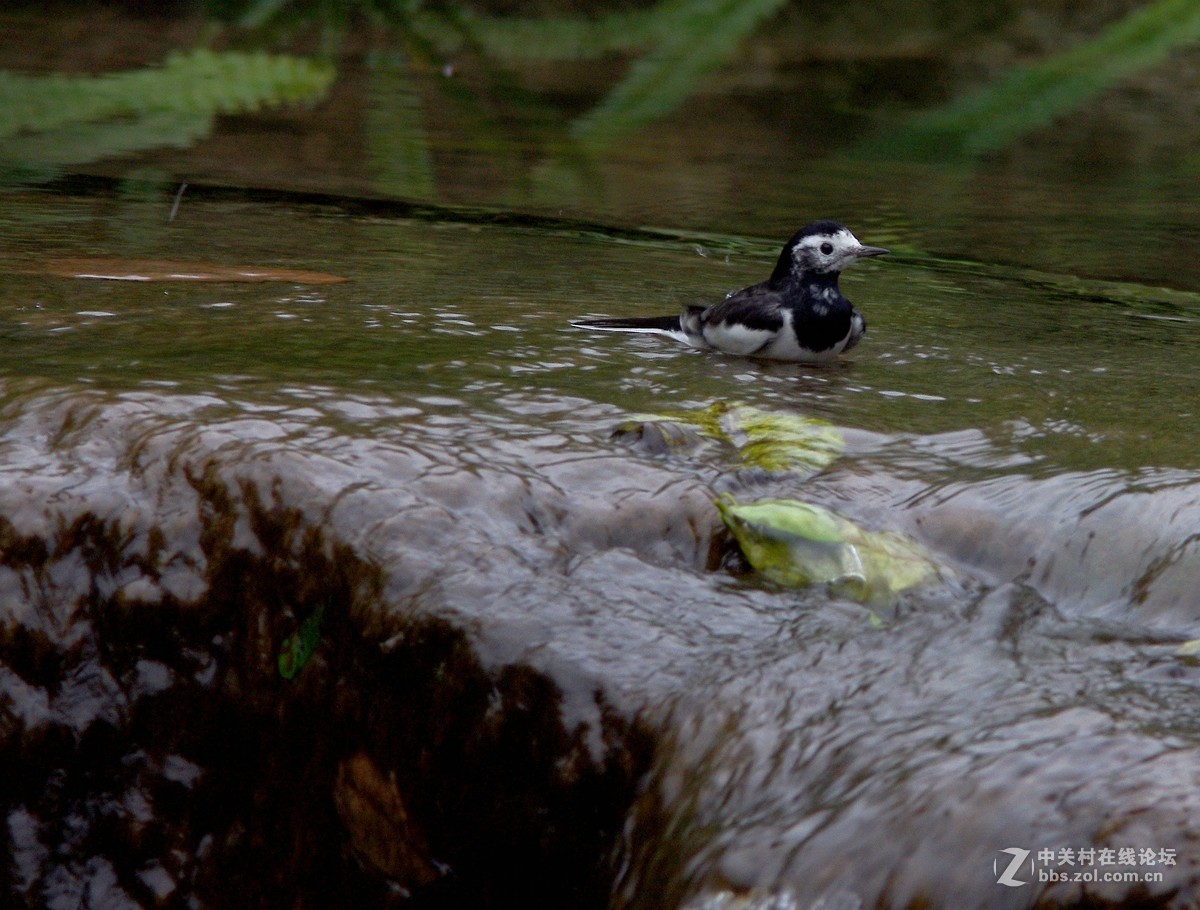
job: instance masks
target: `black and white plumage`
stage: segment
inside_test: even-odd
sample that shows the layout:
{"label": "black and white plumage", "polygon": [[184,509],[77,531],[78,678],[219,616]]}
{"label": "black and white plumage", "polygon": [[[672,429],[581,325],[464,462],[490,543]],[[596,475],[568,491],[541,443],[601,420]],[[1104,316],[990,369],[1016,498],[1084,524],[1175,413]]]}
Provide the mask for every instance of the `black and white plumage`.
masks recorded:
{"label": "black and white plumage", "polygon": [[830,360],[855,346],[866,331],[866,321],[839,289],[838,276],[842,270],[862,258],[886,254],[888,249],[862,245],[847,228],[833,221],[817,221],[803,228],[785,244],[770,279],[729,294],[724,300],[710,306],[690,306],[679,316],[574,320],[573,326],[598,330],[664,335],[697,348],[714,349],[725,353],[775,360],[813,362]]}

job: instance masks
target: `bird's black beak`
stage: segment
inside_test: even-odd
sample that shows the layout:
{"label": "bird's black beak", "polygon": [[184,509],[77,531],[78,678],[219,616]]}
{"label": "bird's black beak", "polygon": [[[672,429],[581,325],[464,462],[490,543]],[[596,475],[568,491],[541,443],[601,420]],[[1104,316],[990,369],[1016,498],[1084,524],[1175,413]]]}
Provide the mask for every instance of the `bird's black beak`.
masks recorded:
{"label": "bird's black beak", "polygon": [[863,258],[889,254],[889,250],[879,247],[860,245],[855,251],[856,258]]}

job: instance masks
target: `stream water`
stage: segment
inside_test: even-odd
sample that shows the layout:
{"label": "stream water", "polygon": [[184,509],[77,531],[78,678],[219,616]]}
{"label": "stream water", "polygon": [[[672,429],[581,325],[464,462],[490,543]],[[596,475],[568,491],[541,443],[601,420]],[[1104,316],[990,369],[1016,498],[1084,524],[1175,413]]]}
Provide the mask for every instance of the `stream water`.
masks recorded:
{"label": "stream water", "polygon": [[[578,159],[547,111],[586,107],[614,68],[515,66],[517,89],[467,58],[435,68],[344,64],[331,96],[312,110],[228,117],[187,149],[152,149],[34,176],[17,167],[0,193],[0,755],[7,852],[0,887],[15,907],[513,906],[750,908],[1195,906],[1200,897],[1200,663],[1183,643],[1200,637],[1200,456],[1196,448],[1200,299],[1193,118],[1180,120],[1200,58],[1186,50],[990,156],[947,163],[866,149],[907,106],[970,90],[969,53],[936,44],[910,56],[861,51],[855,60],[787,60],[796,12],[777,35],[760,35],[678,110]],[[864,343],[832,366],[767,364],[569,327],[573,316],[665,313],[762,279],[789,233],[816,217],[833,217],[894,254],[847,271],[842,285],[870,323]],[[940,578],[870,610],[833,589],[777,587],[739,565],[712,500],[732,488],[742,497],[791,496],[926,546]],[[660,452],[613,434],[638,415],[695,413],[719,401],[824,420],[841,430],[845,451],[815,477],[746,475],[728,447]],[[95,280],[70,275],[158,264],[314,272],[347,280]],[[423,135],[335,155],[355,115],[397,131],[424,111]],[[452,77],[477,94],[448,113],[426,100]],[[280,657],[306,626],[319,631],[293,674]],[[1107,136],[1140,136],[1119,152]]]}

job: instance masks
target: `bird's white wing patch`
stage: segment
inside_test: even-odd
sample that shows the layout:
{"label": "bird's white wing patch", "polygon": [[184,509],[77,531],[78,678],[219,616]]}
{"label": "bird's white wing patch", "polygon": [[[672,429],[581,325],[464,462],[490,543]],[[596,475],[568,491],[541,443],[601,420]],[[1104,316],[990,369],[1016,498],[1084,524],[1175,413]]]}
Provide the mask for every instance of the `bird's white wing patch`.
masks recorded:
{"label": "bird's white wing patch", "polygon": [[767,329],[753,329],[741,324],[726,322],[705,324],[703,331],[705,341],[715,349],[731,354],[746,355],[755,353],[771,342],[778,332]]}

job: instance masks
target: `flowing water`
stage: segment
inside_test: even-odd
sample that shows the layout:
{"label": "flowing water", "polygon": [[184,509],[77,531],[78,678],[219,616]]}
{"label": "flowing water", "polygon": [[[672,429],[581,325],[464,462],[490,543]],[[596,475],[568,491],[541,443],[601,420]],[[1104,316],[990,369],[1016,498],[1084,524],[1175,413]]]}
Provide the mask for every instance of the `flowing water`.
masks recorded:
{"label": "flowing water", "polygon": [[[0,197],[0,467],[0,592],[0,757],[8,855],[0,885],[15,907],[283,906],[874,907],[1192,906],[1200,899],[1198,663],[1184,643],[1200,637],[1200,457],[1195,446],[1200,306],[1194,152],[1179,150],[1196,51],[1183,52],[988,157],[936,160],[879,149],[902,105],[930,106],[970,71],[962,49],[792,64],[780,60],[797,13],[778,35],[759,35],[680,109],[586,150],[599,116],[578,129],[585,151],[570,147],[549,111],[587,109],[617,70],[529,64],[488,96],[485,67],[405,69],[385,54],[341,69],[331,97],[312,111],[231,117],[195,146],[10,177]],[[833,366],[767,364],[569,327],[573,316],[665,313],[762,279],[790,231],[816,217],[836,217],[893,254],[846,272],[842,285],[870,323],[864,344]],[[742,499],[787,496],[826,507],[870,530],[903,532],[930,550],[939,578],[870,609],[833,588],[783,589],[739,562],[712,500],[730,490]],[[695,414],[719,401],[824,420],[841,430],[845,450],[816,476],[746,472],[729,445],[661,451],[613,431],[648,414]],[[94,280],[71,274],[179,268],[264,270],[283,280]],[[375,126],[360,160],[336,153],[357,116]],[[468,86],[447,111],[426,100],[454,77]],[[1120,153],[1095,134],[1140,136]]]}

